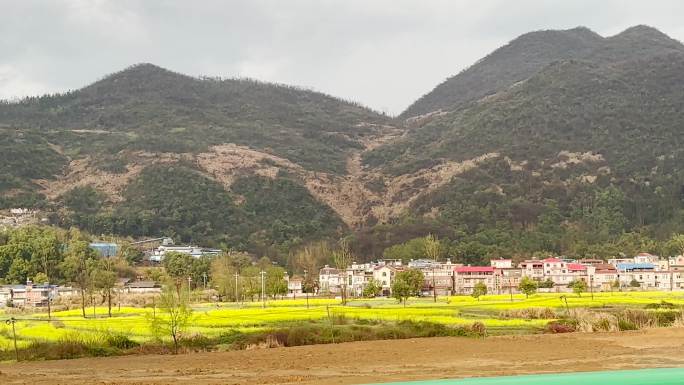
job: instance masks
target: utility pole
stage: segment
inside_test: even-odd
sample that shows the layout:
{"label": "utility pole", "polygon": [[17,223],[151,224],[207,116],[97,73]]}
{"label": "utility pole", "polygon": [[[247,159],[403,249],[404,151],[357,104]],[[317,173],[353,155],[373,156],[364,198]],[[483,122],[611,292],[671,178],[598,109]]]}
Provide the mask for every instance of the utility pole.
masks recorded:
{"label": "utility pole", "polygon": [[508,283],[510,298],[510,302],[513,302],[512,284],[512,281],[510,275],[509,275],[508,279]]}
{"label": "utility pole", "polygon": [[594,299],[594,290],[593,285],[594,287],[593,280],[593,275],[590,275],[590,286],[592,302]]}
{"label": "utility pole", "polygon": [[203,272],[203,284],[205,291],[207,287],[207,276],[206,272]]}
{"label": "utility pole", "polygon": [[433,300],[435,304],[437,301],[436,285],[435,270],[436,260],[433,260],[432,265],[432,278],[433,296]]}
{"label": "utility pole", "polygon": [[16,329],[15,328],[16,319],[13,317],[9,318],[11,319],[5,321],[7,325],[11,325],[13,334],[14,346],[16,361],[19,362],[19,357],[17,345]]}
{"label": "utility pole", "polygon": [[236,271],[235,276],[235,301],[237,304],[238,300],[238,281],[239,275]]}
{"label": "utility pole", "polygon": [[306,301],[307,309],[309,309],[309,298],[307,285],[308,279],[308,272],[305,268],[304,273],[304,277],[305,275],[303,289],[305,290],[306,296]]}
{"label": "utility pole", "polygon": [[48,280],[48,282],[46,282],[46,284],[48,292],[47,301],[48,319],[51,320],[51,290],[52,292],[51,287]]}
{"label": "utility pole", "polygon": [[265,308],[266,306],[265,286],[265,276],[266,272],[262,270],[260,273],[261,277],[261,291],[262,303],[262,307]]}

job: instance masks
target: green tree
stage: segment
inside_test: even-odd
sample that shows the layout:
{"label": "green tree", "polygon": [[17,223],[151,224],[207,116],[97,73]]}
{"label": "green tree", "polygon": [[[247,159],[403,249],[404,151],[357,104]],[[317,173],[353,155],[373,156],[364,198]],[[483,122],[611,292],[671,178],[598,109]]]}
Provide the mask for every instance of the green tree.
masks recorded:
{"label": "green tree", "polygon": [[193,312],[189,304],[189,295],[187,290],[177,290],[178,296],[170,286],[164,286],[159,303],[159,312],[150,319],[150,327],[155,335],[164,336],[170,336],[173,342],[174,354],[177,354],[181,335],[188,325]]}
{"label": "green tree", "polygon": [[5,278],[7,282],[15,284],[25,284],[29,276],[30,264],[25,260],[20,258],[16,258],[12,260],[12,261],[6,276]]}
{"label": "green tree", "polygon": [[408,270],[397,272],[391,285],[392,296],[400,302],[403,302],[405,308],[407,299],[412,296],[418,296],[424,283],[424,275],[419,269],[410,269]]}
{"label": "green tree", "polygon": [[42,272],[39,272],[34,276],[32,281],[36,284],[40,284],[49,283],[49,278],[46,274]]}
{"label": "green tree", "polygon": [[138,264],[142,262],[144,257],[144,253],[139,249],[133,246],[128,242],[122,242],[119,247],[118,252],[118,257],[126,260],[130,265],[134,265]]}
{"label": "green tree", "polygon": [[114,270],[113,261],[108,259],[102,259],[97,261],[91,272],[91,278],[93,286],[101,291],[103,298],[107,301],[108,309],[108,316],[111,317],[112,315],[111,311],[112,307],[112,292],[116,285],[118,276]]}
{"label": "green tree", "polygon": [[367,298],[373,298],[377,296],[381,293],[382,289],[380,282],[375,279],[370,279],[366,285],[363,290],[363,296]]}
{"label": "green tree", "polygon": [[536,292],[538,287],[537,282],[532,279],[526,276],[521,279],[518,289],[527,296],[526,297],[526,298],[530,298],[528,297]]}
{"label": "green tree", "polygon": [[641,283],[637,280],[636,279],[632,279],[630,282],[630,287],[636,288],[640,288],[641,287]]}
{"label": "green tree", "polygon": [[192,262],[189,274],[195,287],[204,287],[204,281],[209,282],[211,279],[211,264],[213,257],[204,255],[198,258],[194,258]]}
{"label": "green tree", "polygon": [[418,259],[425,258],[426,254],[426,237],[417,238],[411,239],[403,243],[390,246],[383,251],[383,257],[387,259],[398,259],[407,262],[413,259]]}
{"label": "green tree", "polygon": [[254,301],[255,297],[258,297],[261,291],[261,282],[260,271],[259,267],[255,266],[249,266],[242,269],[240,278],[239,282],[240,288],[240,292],[243,299],[249,299],[250,301]]}
{"label": "green tree", "polygon": [[666,256],[675,256],[684,255],[684,234],[674,234],[665,244],[665,250]]}
{"label": "green tree", "polygon": [[587,290],[587,284],[584,280],[578,279],[568,284],[568,287],[572,288],[573,292],[579,296],[581,298],[581,294]]}
{"label": "green tree", "polygon": [[271,266],[265,270],[266,272],[265,282],[266,290],[266,294],[274,298],[279,295],[283,295],[287,294],[287,282],[285,279],[285,271],[282,267],[276,266]]}
{"label": "green tree", "polygon": [[547,278],[546,280],[539,283],[538,286],[540,288],[546,288],[550,289],[554,287],[555,284],[551,278]]}
{"label": "green tree", "polygon": [[240,274],[240,271],[251,264],[251,258],[244,253],[228,252],[212,259],[211,264],[210,273],[212,285],[218,292],[220,297],[229,299],[235,301],[239,300],[238,295],[239,285],[236,287],[236,274]]}
{"label": "green tree", "polygon": [[485,283],[483,282],[480,282],[476,283],[473,289],[473,293],[470,295],[475,298],[479,301],[481,296],[483,296],[487,294],[487,287]]}
{"label": "green tree", "polygon": [[86,292],[91,286],[91,281],[90,268],[92,263],[96,258],[95,251],[89,247],[89,243],[75,236],[69,243],[65,258],[61,266],[63,272],[68,281],[80,290],[81,300],[82,315],[85,319]]}
{"label": "green tree", "polygon": [[173,281],[180,298],[180,290],[182,285],[190,276],[194,258],[189,254],[177,252],[169,252],[164,255],[163,265],[167,274]]}

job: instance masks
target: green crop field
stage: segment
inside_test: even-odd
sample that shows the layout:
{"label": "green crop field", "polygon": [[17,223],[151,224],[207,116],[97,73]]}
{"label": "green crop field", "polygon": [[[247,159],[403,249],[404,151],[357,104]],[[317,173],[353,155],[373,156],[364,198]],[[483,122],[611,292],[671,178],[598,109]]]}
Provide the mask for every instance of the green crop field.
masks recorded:
{"label": "green crop field", "polygon": [[[261,302],[233,303],[203,303],[194,305],[192,318],[186,334],[214,338],[230,332],[254,333],[280,327],[286,327],[306,321],[316,321],[325,322],[336,319],[346,319],[361,322],[382,322],[421,321],[452,326],[470,325],[477,321],[483,323],[492,334],[529,333],[542,330],[553,318],[530,319],[505,314],[516,314],[514,310],[537,309],[552,309],[551,313],[563,311],[567,308],[601,308],[605,309],[640,308],[665,301],[677,307],[684,307],[684,292],[617,292],[607,293],[584,294],[580,297],[575,294],[536,294],[527,299],[522,295],[490,295],[477,299],[467,296],[440,297],[436,303],[430,298],[411,298],[406,306],[386,298],[353,300],[343,307],[337,299],[309,299],[308,305],[306,299],[268,301],[264,306]],[[123,335],[140,344],[158,337],[150,327],[150,319],[156,310],[150,308],[114,307],[109,319],[106,307],[97,307],[93,316],[93,308],[87,308],[87,318],[82,318],[80,308],[53,313],[51,322],[46,313],[30,314],[14,314],[0,313],[0,319],[17,318],[16,329],[19,347],[26,346],[34,341],[57,342],[77,336],[82,340],[96,339],[105,334]],[[0,350],[13,350],[11,326],[1,322],[0,327]]]}

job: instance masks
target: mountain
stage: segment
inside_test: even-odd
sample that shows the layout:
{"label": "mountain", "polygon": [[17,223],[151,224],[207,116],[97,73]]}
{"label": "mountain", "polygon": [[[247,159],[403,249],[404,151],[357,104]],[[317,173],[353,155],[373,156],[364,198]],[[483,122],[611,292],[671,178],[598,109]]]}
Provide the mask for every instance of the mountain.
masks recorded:
{"label": "mountain", "polygon": [[4,127],[40,129],[56,145],[63,146],[65,151],[75,155],[89,154],[93,149],[102,152],[116,152],[124,148],[148,151],[175,152],[197,152],[219,143],[236,143],[262,149],[312,169],[340,172],[344,170],[344,155],[347,150],[361,147],[359,141],[365,136],[374,134],[372,130],[357,124],[388,122],[387,118],[366,108],[319,93],[292,87],[263,83],[251,80],[222,79],[199,79],[179,74],[148,64],[140,64],[109,76],[87,87],[67,94],[26,99],[20,103],[0,105],[0,120]]}
{"label": "mountain", "polygon": [[[490,238],[483,244],[491,246],[504,244],[521,252],[548,250],[558,253],[581,252],[568,246],[581,241],[585,246],[613,241],[625,232],[640,231],[663,237],[684,227],[684,45],[651,28],[638,26],[612,37],[598,39],[584,29],[557,32],[539,32],[522,36],[443,84],[414,104],[403,116],[439,108],[443,111],[432,116],[400,138],[363,154],[365,167],[398,178],[449,164],[469,162],[473,165],[437,188],[414,199],[407,210],[415,217],[428,216],[443,225],[456,227],[472,237],[497,228],[499,240]],[[502,76],[499,89],[487,82],[478,90],[459,93],[459,87],[470,82],[474,75],[489,72],[495,63],[512,63],[514,76]],[[541,65],[538,42],[567,42],[571,35],[576,43],[578,33],[587,38],[562,59],[550,60],[556,53],[549,51],[548,63]],[[522,56],[536,59],[526,66],[515,65]],[[414,186],[418,190],[431,188],[428,182]]]}
{"label": "mountain", "polygon": [[684,230],[684,45],[651,27],[635,26],[607,39],[583,27],[568,30],[531,32],[516,39],[436,87],[394,120],[357,104],[308,90],[241,79],[192,78],[148,64],[136,65],[76,91],[0,104],[0,208],[35,207],[47,212],[51,221],[62,226],[78,226],[97,234],[120,234],[138,238],[165,235],[187,242],[222,245],[283,259],[293,250],[311,241],[349,236],[361,259],[379,257],[391,246],[432,232],[444,240],[445,253],[465,263],[479,263],[491,257],[531,256],[537,251],[578,256],[608,256],[626,250],[658,252],[658,240]]}
{"label": "mountain", "polygon": [[502,90],[528,78],[554,62],[572,59],[605,62],[616,62],[638,57],[682,51],[682,44],[653,28],[645,26],[635,26],[613,37],[604,38],[584,27],[558,31],[554,30],[532,32],[522,35],[503,47],[496,50],[459,74],[448,79],[429,93],[420,98],[400,114],[400,118],[406,119],[439,111],[450,111]]}
{"label": "mountain", "polygon": [[17,103],[0,103],[0,208],[31,206],[53,213],[52,220],[64,226],[77,225],[96,233],[119,233],[138,237],[167,234],[181,241],[191,241],[267,250],[325,236],[340,235],[347,227],[336,212],[305,186],[305,182],[333,185],[346,172],[348,156],[364,149],[367,143],[396,131],[390,118],[354,103],[300,88],[240,79],[193,78],[149,64],[140,64],[108,76],[84,88],[64,94],[28,98]]}

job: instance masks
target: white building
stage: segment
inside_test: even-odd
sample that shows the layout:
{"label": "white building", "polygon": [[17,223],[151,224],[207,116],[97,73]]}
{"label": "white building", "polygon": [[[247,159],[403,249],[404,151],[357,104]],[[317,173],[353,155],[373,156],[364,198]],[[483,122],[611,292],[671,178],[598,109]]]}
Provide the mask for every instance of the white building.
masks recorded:
{"label": "white building", "polygon": [[319,272],[319,278],[320,292],[324,294],[331,294],[336,295],[341,294],[344,281],[343,274],[338,269],[325,265]]}
{"label": "white building", "polygon": [[165,245],[161,245],[153,250],[153,254],[149,257],[150,261],[159,263],[163,261],[165,254],[169,252],[176,252],[190,255],[195,258],[199,258],[202,256],[214,256],[219,255],[222,251],[218,249],[203,248],[196,246]]}

